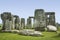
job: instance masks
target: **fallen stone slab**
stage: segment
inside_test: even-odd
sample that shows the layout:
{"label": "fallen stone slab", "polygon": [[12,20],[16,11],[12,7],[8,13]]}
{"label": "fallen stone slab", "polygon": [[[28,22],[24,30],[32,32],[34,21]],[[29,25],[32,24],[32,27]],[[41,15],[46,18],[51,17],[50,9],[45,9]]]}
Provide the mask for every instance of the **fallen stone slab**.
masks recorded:
{"label": "fallen stone slab", "polygon": [[47,27],[47,31],[52,31],[56,32],[57,31],[57,27],[52,25],[48,25]]}
{"label": "fallen stone slab", "polygon": [[2,30],[2,32],[6,32],[13,33],[19,33],[19,30]]}
{"label": "fallen stone slab", "polygon": [[1,30],[1,32],[9,32],[10,34],[11,30]]}
{"label": "fallen stone slab", "polygon": [[19,30],[13,30],[10,32],[15,33],[19,33]]}
{"label": "fallen stone slab", "polygon": [[18,33],[21,35],[32,36],[43,36],[43,34],[41,32],[32,30],[22,30]]}

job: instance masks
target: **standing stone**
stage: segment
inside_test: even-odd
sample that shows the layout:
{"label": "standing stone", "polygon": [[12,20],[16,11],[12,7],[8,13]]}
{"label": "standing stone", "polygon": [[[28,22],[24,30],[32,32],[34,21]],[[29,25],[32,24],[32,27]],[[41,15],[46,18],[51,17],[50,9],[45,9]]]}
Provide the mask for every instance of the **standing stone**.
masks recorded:
{"label": "standing stone", "polygon": [[20,20],[19,16],[15,15],[15,29],[18,29],[19,31],[20,25]]}
{"label": "standing stone", "polygon": [[27,28],[31,28],[32,26],[31,22],[31,18],[28,18],[27,21]]}
{"label": "standing stone", "polygon": [[[3,24],[2,30],[7,30],[5,29],[11,30],[9,29],[10,25],[9,27],[10,23],[9,25],[10,22],[8,22],[12,20],[11,13],[9,12],[5,12],[1,14],[1,17]],[[7,26],[7,24],[8,24],[8,25]]]}
{"label": "standing stone", "polygon": [[5,18],[6,14],[1,14],[1,17],[3,24],[2,30],[5,30],[5,24],[6,20],[5,22],[6,18],[6,16]]}
{"label": "standing stone", "polygon": [[23,18],[21,18],[21,27],[22,29],[25,28],[25,19]]}
{"label": "standing stone", "polygon": [[12,25],[12,21],[6,20],[5,25],[5,30],[11,30]]}
{"label": "standing stone", "polygon": [[55,12],[47,12],[45,13],[46,17],[46,26],[51,25],[55,26]]}
{"label": "standing stone", "polygon": [[44,31],[46,26],[45,14],[43,9],[36,9],[35,12],[34,18],[35,16],[34,20],[35,24],[34,22],[35,26],[35,30],[38,31]]}
{"label": "standing stone", "polygon": [[55,26],[55,13],[53,12],[50,16],[50,24],[54,26]]}
{"label": "standing stone", "polygon": [[15,28],[15,18],[13,14],[12,17],[12,24],[11,22],[12,26],[11,29],[14,30]]}

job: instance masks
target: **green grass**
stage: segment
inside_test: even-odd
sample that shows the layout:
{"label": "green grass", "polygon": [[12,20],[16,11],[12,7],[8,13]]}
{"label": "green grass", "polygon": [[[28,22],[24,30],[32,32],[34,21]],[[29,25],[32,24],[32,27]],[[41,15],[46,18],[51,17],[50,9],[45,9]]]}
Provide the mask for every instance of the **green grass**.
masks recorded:
{"label": "green grass", "polygon": [[[29,36],[25,36],[13,33],[4,33],[0,32],[0,40],[60,40],[60,36],[57,36],[59,35],[55,32],[41,32],[45,35],[43,37],[39,37]],[[58,31],[60,32],[60,28]]]}
{"label": "green grass", "polygon": [[0,36],[0,40],[60,40],[60,37],[58,36],[59,35],[54,32],[43,32],[44,36],[43,37],[39,37],[29,36],[25,36],[12,33],[2,33],[1,31]]}

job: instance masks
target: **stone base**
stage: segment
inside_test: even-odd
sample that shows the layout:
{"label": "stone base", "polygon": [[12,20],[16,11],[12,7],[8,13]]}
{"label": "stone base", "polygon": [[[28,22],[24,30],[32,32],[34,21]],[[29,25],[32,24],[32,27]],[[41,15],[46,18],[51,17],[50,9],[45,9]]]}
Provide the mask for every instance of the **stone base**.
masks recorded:
{"label": "stone base", "polygon": [[35,27],[35,31],[45,31],[45,27]]}

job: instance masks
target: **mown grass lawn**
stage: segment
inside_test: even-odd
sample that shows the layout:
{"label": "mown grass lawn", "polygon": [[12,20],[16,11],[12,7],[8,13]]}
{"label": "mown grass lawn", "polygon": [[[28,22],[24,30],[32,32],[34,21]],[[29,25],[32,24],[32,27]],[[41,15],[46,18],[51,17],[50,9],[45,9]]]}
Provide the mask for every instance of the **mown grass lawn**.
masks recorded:
{"label": "mown grass lawn", "polygon": [[[57,36],[59,35],[55,32],[41,32],[45,35],[43,37],[39,37],[29,36],[25,36],[14,33],[4,33],[0,32],[0,40],[60,40],[60,36]],[[60,30],[59,31],[60,33]]]}
{"label": "mown grass lawn", "polygon": [[58,36],[58,34],[54,32],[43,32],[44,36],[43,37],[39,37],[29,36],[25,36],[17,34],[11,33],[1,33],[0,31],[0,40],[60,40],[60,36]]}

